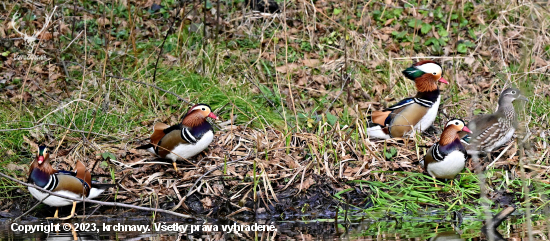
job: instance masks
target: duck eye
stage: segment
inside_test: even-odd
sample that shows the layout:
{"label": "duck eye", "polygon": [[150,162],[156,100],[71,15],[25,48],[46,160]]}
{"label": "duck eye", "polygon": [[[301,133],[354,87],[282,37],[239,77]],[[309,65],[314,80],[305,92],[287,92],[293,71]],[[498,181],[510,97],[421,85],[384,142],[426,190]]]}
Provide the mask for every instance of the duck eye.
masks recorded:
{"label": "duck eye", "polygon": [[203,108],[201,109],[204,111],[207,109]]}
{"label": "duck eye", "polygon": [[454,124],[458,126],[460,124],[458,122],[454,122],[456,123]]}
{"label": "duck eye", "polygon": [[516,91],[513,91],[510,93],[515,94],[516,94]]}
{"label": "duck eye", "polygon": [[433,74],[434,75],[436,75],[435,71]]}

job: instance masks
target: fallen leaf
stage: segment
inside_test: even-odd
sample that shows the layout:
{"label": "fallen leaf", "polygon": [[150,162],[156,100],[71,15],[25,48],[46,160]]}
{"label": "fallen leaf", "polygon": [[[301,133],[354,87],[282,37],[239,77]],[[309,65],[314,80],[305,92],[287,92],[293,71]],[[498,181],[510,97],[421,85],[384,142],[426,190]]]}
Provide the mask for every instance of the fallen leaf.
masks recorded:
{"label": "fallen leaf", "polygon": [[213,202],[212,201],[209,197],[205,197],[205,198],[200,200],[204,207],[208,209],[212,207]]}
{"label": "fallen leaf", "polygon": [[303,189],[307,190],[310,186],[314,184],[315,182],[311,176],[310,176],[304,180],[304,181],[301,185],[301,189],[299,190],[305,190]]}
{"label": "fallen leaf", "polygon": [[313,68],[319,66],[321,64],[320,60],[316,59],[305,59],[303,60],[302,61],[302,62],[305,66]]}
{"label": "fallen leaf", "polygon": [[102,17],[97,20],[97,24],[100,26],[103,26],[110,25],[110,21],[106,18]]}
{"label": "fallen leaf", "polygon": [[534,56],[535,63],[535,67],[538,68],[544,67],[549,65],[547,61],[546,61],[540,57],[538,56]]}
{"label": "fallen leaf", "polygon": [[470,66],[474,63],[475,59],[474,57],[467,57],[464,59],[464,63],[465,63],[469,66]]}
{"label": "fallen leaf", "polygon": [[277,67],[276,66],[276,71],[283,73],[291,72],[295,69],[299,68],[299,65],[295,63],[290,63],[290,64]]}

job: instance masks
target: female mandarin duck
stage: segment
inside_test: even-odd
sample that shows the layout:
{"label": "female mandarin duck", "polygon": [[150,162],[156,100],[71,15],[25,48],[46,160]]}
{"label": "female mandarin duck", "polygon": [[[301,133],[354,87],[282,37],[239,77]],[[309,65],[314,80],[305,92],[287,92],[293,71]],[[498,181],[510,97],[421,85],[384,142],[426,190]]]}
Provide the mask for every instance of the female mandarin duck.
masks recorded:
{"label": "female mandarin duck", "polygon": [[368,136],[372,138],[388,139],[395,137],[402,137],[414,133],[414,131],[424,131],[433,123],[437,114],[440,101],[440,93],[437,82],[448,83],[442,76],[442,70],[441,66],[433,61],[425,60],[416,63],[402,72],[407,78],[415,81],[415,85],[418,92],[415,97],[405,99],[394,105],[382,111],[374,111],[372,114],[372,122],[367,130]]}
{"label": "female mandarin duck", "polygon": [[483,153],[489,153],[510,141],[517,127],[517,116],[512,102],[517,99],[528,101],[526,97],[522,96],[519,90],[514,88],[509,88],[504,90],[499,98],[497,111],[492,114],[481,115],[475,116],[473,120],[468,123],[468,127],[472,130],[472,134],[468,135],[464,135],[463,140],[468,144],[466,150],[471,155]]}
{"label": "female mandarin duck", "polygon": [[447,123],[439,141],[430,148],[424,159],[424,168],[428,173],[429,175],[433,177],[435,183],[435,178],[444,179],[454,179],[455,176],[462,171],[465,165],[466,155],[466,151],[462,144],[459,134],[462,131],[471,133],[468,127],[466,127],[463,121],[459,119],[453,119]]}
{"label": "female mandarin duck", "polygon": [[163,158],[170,159],[173,161],[174,168],[177,172],[176,160],[189,158],[196,155],[206,149],[213,140],[213,130],[211,124],[205,119],[209,117],[217,120],[218,118],[211,110],[210,106],[203,104],[197,104],[191,108],[185,116],[180,124],[169,126],[163,123],[156,123],[153,129],[153,133],[150,138],[151,143],[136,148],[139,149],[145,149]]}
{"label": "female mandarin duck", "polygon": [[[76,164],[76,168],[75,172],[55,170],[49,163],[49,153],[47,147],[40,146],[36,160],[31,165],[29,171],[28,182],[55,193],[69,197],[81,199],[85,197],[88,199],[92,199],[98,196],[107,189],[114,185],[108,184],[100,184],[92,183],[90,173],[82,162],[78,161]],[[57,208],[53,218],[58,218],[58,207],[63,206],[73,205],[71,215],[60,219],[69,219],[73,217],[75,213],[76,203],[81,202],[54,196],[31,187],[28,188],[32,196],[43,203]]]}

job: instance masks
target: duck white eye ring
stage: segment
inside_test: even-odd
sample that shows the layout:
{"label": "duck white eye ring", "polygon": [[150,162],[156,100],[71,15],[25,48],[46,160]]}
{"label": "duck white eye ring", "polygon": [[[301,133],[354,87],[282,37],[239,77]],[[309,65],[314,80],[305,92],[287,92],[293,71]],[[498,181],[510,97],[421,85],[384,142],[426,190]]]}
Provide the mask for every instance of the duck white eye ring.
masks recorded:
{"label": "duck white eye ring", "polygon": [[511,94],[516,94],[516,91],[511,91]]}
{"label": "duck white eye ring", "polygon": [[459,126],[459,122],[455,122],[455,125]]}
{"label": "duck white eye ring", "polygon": [[434,71],[433,75],[437,75]]}

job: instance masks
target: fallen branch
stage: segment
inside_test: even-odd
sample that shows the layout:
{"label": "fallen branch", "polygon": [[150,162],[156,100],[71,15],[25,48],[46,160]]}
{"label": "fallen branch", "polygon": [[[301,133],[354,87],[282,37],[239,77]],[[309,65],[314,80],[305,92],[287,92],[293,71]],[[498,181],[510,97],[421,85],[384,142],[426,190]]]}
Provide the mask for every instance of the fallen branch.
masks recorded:
{"label": "fallen branch", "polygon": [[[107,206],[121,207],[141,210],[154,212],[165,213],[176,216],[186,218],[195,218],[195,217],[188,215],[175,212],[167,210],[154,208],[150,208],[133,205],[113,202],[108,202],[100,201],[89,199],[84,200],[86,202]],[[63,195],[58,194],[45,189],[40,187],[33,184],[26,183],[0,172],[0,176],[1,176],[10,180],[18,183],[25,186],[30,187],[36,188],[36,189],[49,194],[55,196],[75,201],[83,201],[82,199],[70,197]]]}

